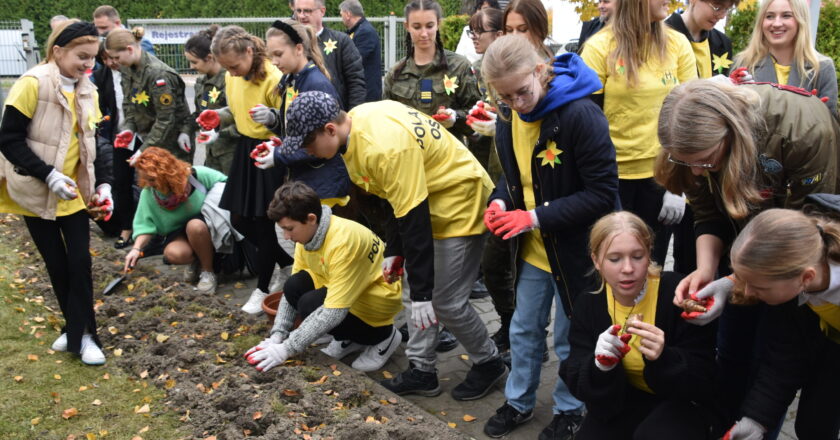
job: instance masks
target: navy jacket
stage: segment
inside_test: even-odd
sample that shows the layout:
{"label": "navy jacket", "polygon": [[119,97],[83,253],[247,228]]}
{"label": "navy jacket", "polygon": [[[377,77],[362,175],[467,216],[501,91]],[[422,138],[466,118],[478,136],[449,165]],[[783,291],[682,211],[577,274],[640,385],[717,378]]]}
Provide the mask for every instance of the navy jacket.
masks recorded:
{"label": "navy jacket", "polygon": [[[549,113],[543,118],[539,138],[530,158],[537,215],[553,278],[560,292],[565,312],[570,317],[575,296],[581,292],[588,292],[596,289],[591,274],[592,265],[588,249],[588,232],[595,221],[604,215],[620,208],[615,148],[610,138],[607,120],[600,108],[588,98],[580,98],[567,103]],[[525,209],[519,170],[514,153],[510,119],[516,115],[507,114],[497,120],[496,146],[504,173],[489,200],[502,199],[508,210]],[[544,164],[545,159],[537,156],[546,150],[550,140],[563,152],[558,156],[560,163]],[[517,253],[520,235],[513,244]]]}
{"label": "navy jacket", "polygon": [[379,101],[382,96],[382,81],[383,73],[381,57],[381,43],[377,32],[370,23],[363,17],[347,32],[353,41],[361,56],[366,84],[366,95],[365,102]]}
{"label": "navy jacket", "polygon": [[[274,149],[275,166],[286,165],[289,179],[302,181],[315,190],[321,200],[347,196],[350,182],[346,167],[341,156],[337,155],[330,159],[319,159],[312,156],[302,149],[290,150],[282,146]],[[285,137],[285,113],[291,101],[287,91],[290,86],[294,89],[294,94],[310,91],[322,91],[338,99],[336,91],[332,84],[311,61],[302,71],[292,75],[284,75],[278,87],[282,97],[280,109],[275,111],[276,121],[275,127],[267,127],[282,138]]]}
{"label": "navy jacket", "polygon": [[362,59],[354,43],[347,34],[324,27],[318,38],[320,47],[323,55],[326,67],[331,77],[330,79],[338,94],[339,101],[343,110],[348,111],[354,107],[365,102],[366,94],[365,72],[362,63]]}

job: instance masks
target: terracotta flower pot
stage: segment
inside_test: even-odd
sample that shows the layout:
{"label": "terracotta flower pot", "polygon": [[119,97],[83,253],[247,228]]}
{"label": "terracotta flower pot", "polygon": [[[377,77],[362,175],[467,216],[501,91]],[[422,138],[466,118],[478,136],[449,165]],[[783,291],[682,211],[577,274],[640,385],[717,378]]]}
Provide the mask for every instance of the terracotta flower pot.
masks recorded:
{"label": "terracotta flower pot", "polygon": [[[283,295],[282,291],[271,293],[265,297],[261,305],[262,309],[265,313],[270,325],[274,324],[275,319],[280,302]],[[292,329],[298,328],[301,322],[300,316],[296,316]]]}

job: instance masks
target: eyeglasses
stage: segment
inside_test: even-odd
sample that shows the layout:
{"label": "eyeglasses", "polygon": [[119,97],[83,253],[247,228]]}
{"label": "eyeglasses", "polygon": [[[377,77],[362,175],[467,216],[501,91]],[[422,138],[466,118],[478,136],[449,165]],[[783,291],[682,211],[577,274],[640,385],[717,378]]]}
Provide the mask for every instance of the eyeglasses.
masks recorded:
{"label": "eyeglasses", "polygon": [[670,153],[668,155],[667,160],[672,163],[682,166],[693,168],[711,169],[716,167],[718,163],[711,163],[714,162],[718,162],[718,160],[714,160],[720,155],[720,152],[723,148],[726,138],[718,144],[713,153],[706,159],[712,162],[698,163],[690,163],[679,160],[672,157]]}
{"label": "eyeglasses", "polygon": [[[529,99],[533,96],[534,92],[534,84],[533,80],[528,91],[521,92],[515,93],[513,96],[500,94],[497,96],[499,101],[508,105],[509,106],[513,106],[516,102],[521,101],[525,101]],[[533,73],[533,79],[537,78],[536,72]]]}
{"label": "eyeglasses", "polygon": [[468,30],[468,35],[470,39],[476,39],[478,38],[485,33],[491,32],[498,32],[498,30],[485,30],[475,31],[471,29]]}
{"label": "eyeglasses", "polygon": [[706,2],[715,15],[726,15],[735,9],[735,6],[724,7],[722,5],[710,2]]}
{"label": "eyeglasses", "polygon": [[294,9],[295,16],[296,15],[305,15],[307,16],[312,15],[313,12],[317,10],[318,9]]}

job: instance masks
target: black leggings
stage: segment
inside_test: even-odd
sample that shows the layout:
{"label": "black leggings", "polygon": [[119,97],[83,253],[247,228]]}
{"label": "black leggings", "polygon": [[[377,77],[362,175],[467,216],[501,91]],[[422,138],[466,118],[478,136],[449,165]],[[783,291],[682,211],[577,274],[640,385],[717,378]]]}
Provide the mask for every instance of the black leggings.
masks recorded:
{"label": "black leggings", "polygon": [[233,215],[233,225],[236,230],[245,235],[245,238],[257,248],[257,268],[258,282],[257,287],[264,292],[268,292],[270,280],[276,264],[285,267],[293,263],[293,258],[286,253],[279,244],[275,230],[275,223],[266,217],[251,218]]}
{"label": "black leggings", "polygon": [[575,436],[575,440],[656,440],[669,439],[692,440],[710,440],[720,438],[723,429],[709,410],[686,401],[664,400],[629,386],[623,402],[624,411],[612,419],[601,420],[589,414],[585,417],[578,432]]}
{"label": "black leggings", "polygon": [[69,352],[78,353],[80,349],[81,339],[85,331],[91,333],[98,344],[93,303],[91,268],[91,258],[89,248],[89,216],[82,210],[74,214],[58,217],[54,220],[47,220],[36,217],[24,216],[25,223],[33,240],[43,259],[65,321],[65,326],[61,331],[67,333]]}
{"label": "black leggings", "polygon": [[119,223],[122,230],[133,230],[133,219],[136,208],[133,191],[133,186],[135,179],[135,173],[134,168],[129,166],[127,161],[134,152],[124,148],[114,148],[113,161],[114,183],[112,192],[114,199],[114,217]]}
{"label": "black leggings", "polygon": [[657,220],[663,204],[664,188],[658,185],[652,177],[644,179],[619,179],[619,193],[622,209],[633,213],[640,217],[654,232],[654,243],[652,257],[659,265],[664,265],[668,247],[669,235],[665,233],[665,226]]}
{"label": "black leggings", "polygon": [[[314,283],[308,272],[300,271],[289,277],[284,286],[284,295],[289,303],[299,314],[301,319],[305,319],[319,307],[323,306],[327,291],[326,287],[315,289]],[[364,345],[375,345],[391,336],[393,325],[387,325],[379,327],[373,327],[354,315],[348,312],[343,321],[328,332],[337,340],[349,340]]]}

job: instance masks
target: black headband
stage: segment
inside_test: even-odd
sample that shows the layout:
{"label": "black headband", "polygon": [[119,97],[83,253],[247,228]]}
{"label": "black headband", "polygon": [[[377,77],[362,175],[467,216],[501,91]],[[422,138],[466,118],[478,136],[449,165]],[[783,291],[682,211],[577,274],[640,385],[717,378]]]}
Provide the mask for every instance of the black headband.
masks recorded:
{"label": "black headband", "polygon": [[77,38],[85,36],[90,36],[99,37],[98,32],[95,26],[91,22],[78,21],[80,22],[75,22],[67,26],[57,37],[54,42],[54,45],[61,47],[65,46],[72,41]]}
{"label": "black headband", "polygon": [[271,26],[271,27],[282,31],[287,34],[294,44],[302,44],[302,39],[300,35],[296,32],[292,26],[280,20],[276,20]]}

